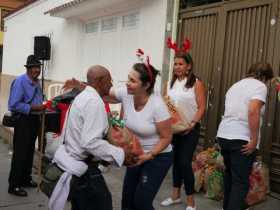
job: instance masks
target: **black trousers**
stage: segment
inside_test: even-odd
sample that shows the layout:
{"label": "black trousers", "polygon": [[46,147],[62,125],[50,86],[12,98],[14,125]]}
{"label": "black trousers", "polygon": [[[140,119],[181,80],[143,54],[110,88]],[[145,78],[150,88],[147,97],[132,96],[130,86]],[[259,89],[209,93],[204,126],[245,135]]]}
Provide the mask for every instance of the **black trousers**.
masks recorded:
{"label": "black trousers", "polygon": [[35,142],[37,137],[40,124],[39,116],[31,115],[27,115],[21,114],[16,125],[14,129],[13,144],[13,153],[10,172],[9,179],[9,183],[10,187],[19,187],[28,182],[32,179],[31,175],[32,171],[33,161],[35,146]]}
{"label": "black trousers", "polygon": [[194,174],[192,168],[192,164],[193,154],[195,150],[198,143],[199,137],[200,128],[200,124],[197,124],[194,129],[190,131],[187,135],[174,135],[172,141],[174,157],[173,162],[173,171],[172,169],[173,177],[173,187],[180,188],[184,181],[184,186],[186,195],[192,195],[194,192]]}
{"label": "black trousers", "polygon": [[243,210],[248,207],[245,202],[246,197],[249,189],[249,178],[256,155],[256,152],[249,155],[245,155],[241,153],[242,146],[249,142],[242,140],[231,140],[220,138],[217,139],[221,147],[221,152],[224,159],[225,168],[224,185],[224,193],[223,210]]}
{"label": "black trousers", "polygon": [[87,172],[83,176],[79,177],[74,177],[71,186],[71,190],[69,199],[71,200],[72,210],[113,210],[112,203],[112,199],[111,194],[99,169],[98,169],[96,164],[92,164],[94,165],[89,165]]}

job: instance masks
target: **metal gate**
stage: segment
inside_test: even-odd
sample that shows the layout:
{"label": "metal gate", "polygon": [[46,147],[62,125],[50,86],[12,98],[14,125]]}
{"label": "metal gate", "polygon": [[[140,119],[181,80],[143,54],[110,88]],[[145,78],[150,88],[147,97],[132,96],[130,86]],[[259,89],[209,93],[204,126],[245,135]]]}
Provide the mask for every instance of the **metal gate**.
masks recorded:
{"label": "metal gate", "polygon": [[[278,14],[278,0],[245,0],[241,1],[232,1],[192,8],[180,11],[179,43],[186,37],[190,37],[193,43],[193,48],[191,52],[194,59],[195,71],[202,79],[206,85],[208,91],[207,98],[207,109],[206,116],[203,122],[203,136],[207,145],[212,143],[215,137],[217,128],[224,110],[224,99],[226,91],[232,84],[245,76],[245,73],[251,64],[260,61],[267,61],[273,64],[274,69],[279,69],[279,51],[276,44],[279,43],[276,34],[280,34],[279,31],[280,26],[276,18]],[[271,167],[271,178],[273,190],[280,192],[280,117],[278,117],[280,111],[272,89],[269,95],[269,101],[267,105],[267,111],[266,120],[263,127],[262,150],[265,160]],[[275,74],[279,74],[278,70]]]}
{"label": "metal gate", "polygon": [[[186,36],[192,41],[192,47],[191,54],[193,58],[194,62],[194,66],[193,66],[195,74],[203,81],[207,89],[207,101],[206,114],[202,122],[201,133],[201,137],[205,142],[204,146],[208,146],[213,139],[208,138],[209,134],[207,133],[208,129],[206,129],[209,125],[209,117],[208,117],[211,107],[211,91],[212,89],[211,80],[213,68],[213,62],[212,55],[214,54],[215,44],[215,40],[217,32],[218,9],[206,9],[202,12],[198,12],[194,14],[192,12],[188,12],[181,15],[181,25],[179,35],[179,39],[181,43]],[[207,34],[207,36],[203,35]]]}

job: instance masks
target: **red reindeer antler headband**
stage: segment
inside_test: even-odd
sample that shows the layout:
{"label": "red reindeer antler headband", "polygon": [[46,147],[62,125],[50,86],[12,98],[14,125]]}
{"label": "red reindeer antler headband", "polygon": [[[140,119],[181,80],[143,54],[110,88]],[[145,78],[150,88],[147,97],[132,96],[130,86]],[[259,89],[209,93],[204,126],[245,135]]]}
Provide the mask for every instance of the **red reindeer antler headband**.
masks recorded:
{"label": "red reindeer antler headband", "polygon": [[191,42],[187,37],[184,41],[181,48],[178,48],[177,44],[174,41],[173,43],[170,37],[168,37],[167,42],[167,47],[170,49],[174,50],[175,54],[176,53],[182,52],[187,54],[191,48]]}
{"label": "red reindeer antler headband", "polygon": [[144,63],[145,67],[146,65],[147,71],[147,72],[149,76],[150,81],[153,81],[153,76],[151,67],[150,62],[150,57],[148,56],[145,57],[145,54],[143,50],[141,49],[137,49],[136,54],[136,55],[138,58],[140,62]]}

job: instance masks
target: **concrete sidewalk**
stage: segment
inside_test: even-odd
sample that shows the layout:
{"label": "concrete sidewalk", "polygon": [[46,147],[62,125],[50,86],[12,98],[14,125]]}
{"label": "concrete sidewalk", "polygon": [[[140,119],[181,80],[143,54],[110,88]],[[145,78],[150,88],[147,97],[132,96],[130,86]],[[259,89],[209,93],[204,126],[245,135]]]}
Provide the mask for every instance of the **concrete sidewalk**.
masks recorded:
{"label": "concrete sidewalk", "polygon": [[[47,210],[47,198],[43,194],[39,192],[35,189],[27,189],[29,196],[24,198],[14,196],[7,193],[8,183],[7,184],[8,175],[10,167],[11,155],[9,155],[8,146],[4,144],[0,138],[0,206],[0,210]],[[124,168],[118,169],[112,167],[105,175],[107,182],[112,193],[114,210],[120,210],[120,206],[122,185],[122,180],[124,172]],[[158,204],[169,195],[171,188],[171,177],[170,172],[164,182],[155,200],[154,204],[155,210],[185,210],[185,204],[180,204],[170,207],[162,207]],[[217,210],[221,209],[221,202],[213,201],[206,198],[201,192],[200,194],[195,194],[197,206],[197,210]],[[251,210],[278,210],[280,206],[280,200],[275,199],[269,196],[268,197],[267,201],[260,204],[251,208]],[[69,204],[65,209],[70,209]]]}

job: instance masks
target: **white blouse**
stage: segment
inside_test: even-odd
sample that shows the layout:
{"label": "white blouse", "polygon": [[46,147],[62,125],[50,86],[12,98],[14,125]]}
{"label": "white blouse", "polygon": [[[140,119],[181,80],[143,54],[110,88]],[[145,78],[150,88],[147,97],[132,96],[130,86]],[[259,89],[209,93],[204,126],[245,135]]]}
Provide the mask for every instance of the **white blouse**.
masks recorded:
{"label": "white blouse", "polygon": [[180,81],[177,79],[174,83],[173,87],[171,89],[170,87],[170,83],[168,84],[167,93],[174,105],[181,108],[182,113],[185,115],[186,119],[190,122],[192,121],[198,109],[195,92],[195,87],[187,88],[185,86],[187,79],[186,77],[185,79]]}

